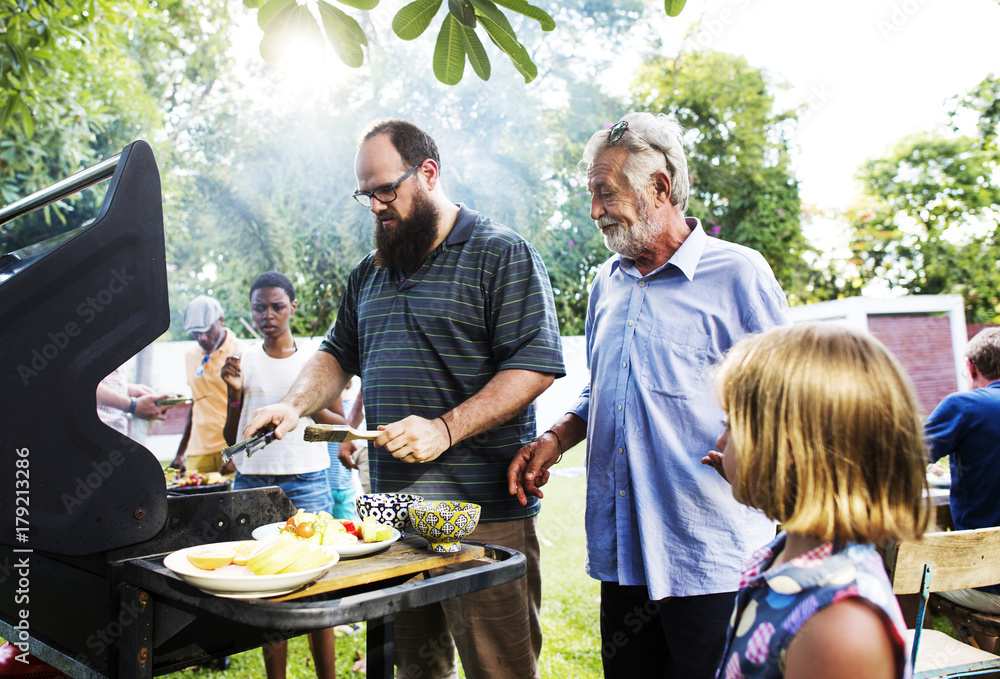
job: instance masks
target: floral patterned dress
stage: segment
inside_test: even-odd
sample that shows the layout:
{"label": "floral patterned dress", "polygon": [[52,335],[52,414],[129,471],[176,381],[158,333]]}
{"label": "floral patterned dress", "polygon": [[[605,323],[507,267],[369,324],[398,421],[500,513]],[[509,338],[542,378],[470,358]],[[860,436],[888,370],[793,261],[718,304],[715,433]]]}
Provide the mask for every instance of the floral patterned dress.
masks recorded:
{"label": "floral patterned dress", "polygon": [[784,545],[786,534],[781,532],[773,542],[756,552],[744,567],[721,665],[716,676],[722,679],[767,679],[784,677],[786,649],[798,631],[809,618],[824,607],[851,597],[867,600],[875,610],[883,614],[899,670],[897,677],[910,679],[912,673],[904,639],[906,627],[880,557],[871,544],[827,542],[773,569],[767,570]]}

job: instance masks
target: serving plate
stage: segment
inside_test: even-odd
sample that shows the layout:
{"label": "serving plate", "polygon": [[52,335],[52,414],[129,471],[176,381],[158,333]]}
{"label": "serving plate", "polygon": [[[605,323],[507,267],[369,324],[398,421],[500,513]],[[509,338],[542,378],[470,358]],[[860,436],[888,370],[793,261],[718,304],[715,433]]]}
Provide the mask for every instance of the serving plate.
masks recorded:
{"label": "serving plate", "polygon": [[227,598],[259,598],[283,595],[292,592],[322,576],[339,560],[339,554],[331,550],[330,560],[317,568],[304,571],[271,575],[253,575],[246,566],[231,565],[215,570],[204,570],[193,565],[186,556],[189,552],[207,547],[223,547],[237,544],[237,542],[195,546],[179,550],[168,555],[164,560],[163,565],[190,584],[207,593]]}
{"label": "serving plate", "polygon": [[[348,558],[372,555],[386,549],[393,543],[400,539],[401,533],[395,528],[391,528],[392,536],[387,540],[369,543],[361,542],[350,544],[324,545],[334,549],[344,558]],[[281,530],[285,526],[285,522],[278,522],[261,526],[252,531],[252,537],[257,540],[268,540],[278,536]]]}

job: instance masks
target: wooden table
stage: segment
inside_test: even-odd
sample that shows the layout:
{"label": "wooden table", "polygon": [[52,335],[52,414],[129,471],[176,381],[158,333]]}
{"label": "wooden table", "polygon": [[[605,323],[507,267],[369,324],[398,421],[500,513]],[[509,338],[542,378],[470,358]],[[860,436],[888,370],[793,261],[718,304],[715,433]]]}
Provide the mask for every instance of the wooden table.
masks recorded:
{"label": "wooden table", "polygon": [[365,557],[343,558],[320,579],[293,593],[280,597],[269,598],[268,601],[288,601],[380,582],[406,576],[411,576],[434,569],[485,558],[487,552],[482,544],[461,544],[461,552],[447,553],[430,552],[423,538],[412,536],[393,543],[385,552]]}

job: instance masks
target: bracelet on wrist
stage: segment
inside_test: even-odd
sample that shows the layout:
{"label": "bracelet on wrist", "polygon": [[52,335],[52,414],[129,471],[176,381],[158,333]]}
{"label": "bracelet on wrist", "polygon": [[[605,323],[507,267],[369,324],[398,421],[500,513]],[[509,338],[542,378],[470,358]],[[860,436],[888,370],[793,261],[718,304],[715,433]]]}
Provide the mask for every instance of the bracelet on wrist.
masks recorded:
{"label": "bracelet on wrist", "polygon": [[565,452],[560,438],[557,433],[550,429],[543,432],[543,436],[546,433],[552,434],[556,439],[557,443],[557,448],[559,451],[559,455],[555,463],[559,463],[564,453]]}
{"label": "bracelet on wrist", "polygon": [[130,416],[134,416],[137,406],[137,399],[134,397],[130,397],[130,403],[129,407],[125,413]]}
{"label": "bracelet on wrist", "polygon": [[445,425],[449,440],[449,446],[448,444],[449,450],[452,446],[452,436],[450,430],[450,428],[447,423],[442,417],[438,417],[437,419],[441,420],[444,425]]}

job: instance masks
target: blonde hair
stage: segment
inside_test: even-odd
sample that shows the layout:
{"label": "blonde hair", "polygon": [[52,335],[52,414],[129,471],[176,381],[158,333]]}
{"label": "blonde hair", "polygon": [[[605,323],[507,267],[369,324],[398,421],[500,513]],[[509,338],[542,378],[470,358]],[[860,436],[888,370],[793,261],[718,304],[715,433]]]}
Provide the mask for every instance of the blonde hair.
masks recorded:
{"label": "blonde hair", "polygon": [[734,496],[743,503],[760,508],[769,517],[782,523],[785,530],[827,540],[872,542],[921,536],[927,524],[927,512],[923,494],[926,484],[922,428],[910,382],[885,346],[869,335],[834,323],[814,323],[778,328],[737,343],[720,366],[716,380],[716,395],[728,418],[731,440],[737,452]]}

